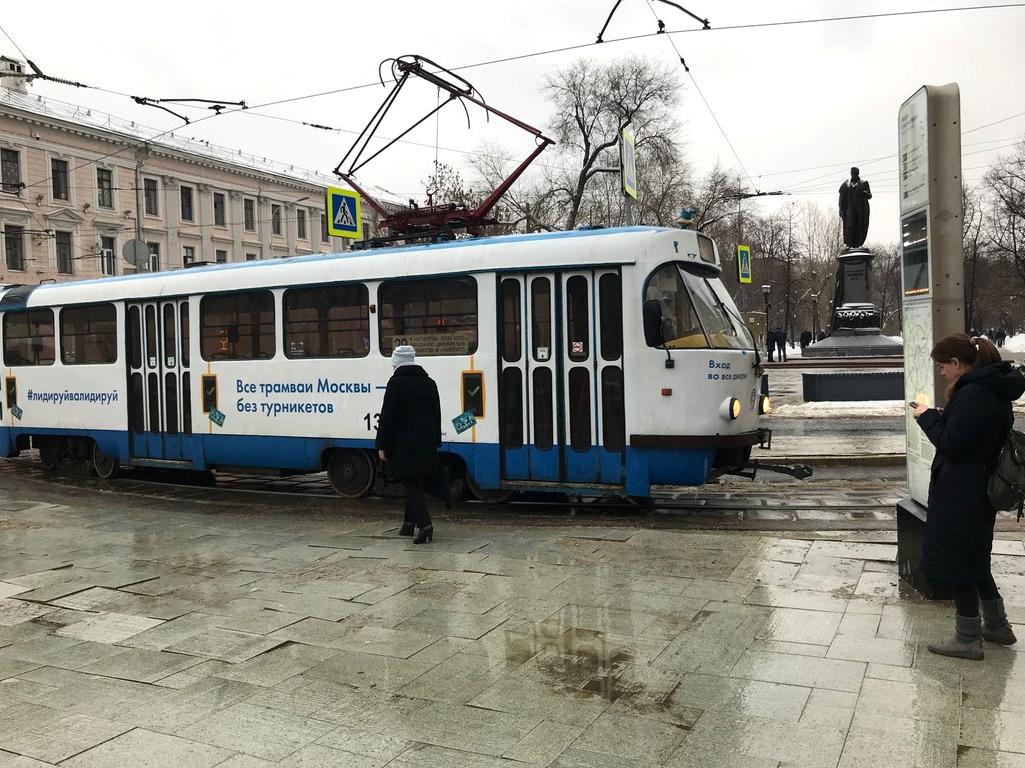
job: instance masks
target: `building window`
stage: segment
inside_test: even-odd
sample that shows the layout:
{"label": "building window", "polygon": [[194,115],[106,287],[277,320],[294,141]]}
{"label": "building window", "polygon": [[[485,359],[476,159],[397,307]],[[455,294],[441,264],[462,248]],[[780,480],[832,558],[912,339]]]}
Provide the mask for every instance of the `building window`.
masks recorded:
{"label": "building window", "polygon": [[52,309],[39,309],[25,312],[5,313],[3,320],[4,362],[6,366],[27,366],[52,365],[55,359],[54,316]]}
{"label": "building window", "polygon": [[214,224],[217,226],[226,226],[225,205],[225,195],[222,193],[213,193],[213,202]]}
{"label": "building window", "polygon": [[382,354],[389,355],[396,346],[407,344],[414,346],[420,356],[473,354],[477,348],[477,285],[472,277],[422,279],[384,282],[379,289],[380,319],[380,342]]}
{"label": "building window", "polygon": [[254,253],[246,253],[245,256],[246,261],[253,261],[257,260],[257,255]]}
{"label": "building window", "polygon": [[112,276],[116,274],[116,261],[115,254],[116,244],[115,237],[111,236],[102,236],[100,239],[101,243],[100,250],[100,270],[103,275]]}
{"label": "building window", "polygon": [[64,160],[52,157],[51,162],[52,195],[54,200],[69,201],[69,196],[68,162]]}
{"label": "building window", "polygon": [[18,193],[22,188],[20,168],[20,154],[17,150],[3,149],[0,152],[0,188],[3,192],[14,193]]}
{"label": "building window", "polygon": [[144,195],[145,215],[159,216],[158,190],[156,179],[147,179],[144,179]]}
{"label": "building window", "polygon": [[183,266],[187,267],[195,262],[195,246],[182,246],[182,260]]}
{"label": "building window", "polygon": [[113,179],[113,171],[110,169],[99,168],[97,171],[97,205],[102,208],[110,209],[114,208]]}
{"label": "building window", "polygon": [[181,211],[181,218],[185,221],[193,221],[194,217],[193,206],[193,188],[183,185],[180,189]]}
{"label": "building window", "polygon": [[283,300],[285,353],[288,358],[341,358],[364,357],[369,353],[369,298],[367,286],[361,284],[347,284],[322,287],[300,288],[286,291]]}
{"label": "building window", "polygon": [[273,357],[276,343],[274,309],[274,296],[270,291],[256,290],[209,296],[203,298],[200,305],[201,352],[204,360],[224,360],[269,359]]}
{"label": "building window", "polygon": [[111,304],[94,305],[66,308],[61,310],[61,358],[64,365],[109,364],[117,361],[117,328],[115,307]]}
{"label": "building window", "polygon": [[243,202],[244,224],[244,229],[247,231],[255,231],[256,227],[255,220],[255,201],[252,199],[244,199]]}
{"label": "building window", "polygon": [[307,224],[306,211],[302,209],[296,210],[297,216],[297,235],[298,239],[307,240]]}
{"label": "building window", "polygon": [[271,213],[272,233],[275,235],[282,235],[281,210],[281,205],[271,205]]}
{"label": "building window", "polygon": [[58,231],[55,234],[55,239],[57,266],[57,271],[62,274],[73,274],[72,232]]}
{"label": "building window", "polygon": [[149,252],[149,271],[154,272],[160,271],[160,244],[156,242],[148,242],[147,244]]}
{"label": "building window", "polygon": [[328,222],[326,213],[320,213],[321,227],[321,240],[324,244],[329,242]]}
{"label": "building window", "polygon": [[228,254],[227,250],[221,249],[215,249],[215,259],[217,263],[222,264],[227,263],[228,257],[227,259]]}
{"label": "building window", "polygon": [[7,269],[12,270],[23,271],[25,267],[24,232],[24,227],[7,224],[4,229],[4,237]]}

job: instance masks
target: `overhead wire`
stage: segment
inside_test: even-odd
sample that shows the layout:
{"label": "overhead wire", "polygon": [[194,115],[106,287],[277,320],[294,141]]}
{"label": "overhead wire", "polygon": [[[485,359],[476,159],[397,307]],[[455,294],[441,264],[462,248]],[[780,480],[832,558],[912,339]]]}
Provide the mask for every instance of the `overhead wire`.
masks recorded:
{"label": "overhead wire", "polygon": [[[638,34],[605,39],[602,43],[590,42],[558,47],[498,58],[452,67],[452,71],[466,70],[588,48],[598,45],[628,42],[666,34],[672,42],[672,35],[700,32],[720,32],[779,27],[937,14],[956,13],[1025,7],[1025,2],[965,6],[820,17],[717,26],[710,29],[680,29]],[[218,116],[243,112],[254,114],[252,110],[354,91],[378,86],[380,82],[372,82],[253,104],[249,109],[242,107],[220,110],[192,121],[189,125],[195,125]],[[739,163],[743,165],[696,81],[691,74],[695,89],[709,110]],[[134,146],[126,146],[76,166],[74,170],[129,151]],[[158,139],[181,128],[177,127],[163,131],[140,141],[141,145]],[[131,98],[131,94],[95,86],[86,86],[91,89]],[[1022,115],[1016,115],[973,129],[977,131]],[[1,26],[4,34],[24,57],[24,52]],[[37,186],[51,181],[48,177],[28,186]],[[326,126],[299,120],[310,127],[321,128]],[[263,114],[274,119],[289,119]],[[752,178],[745,168],[745,175]]]}

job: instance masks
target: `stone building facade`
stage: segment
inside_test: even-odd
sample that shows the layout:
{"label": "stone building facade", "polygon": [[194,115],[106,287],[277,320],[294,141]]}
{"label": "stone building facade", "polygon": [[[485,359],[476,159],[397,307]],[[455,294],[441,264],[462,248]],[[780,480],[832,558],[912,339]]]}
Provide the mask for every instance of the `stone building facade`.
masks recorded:
{"label": "stone building facade", "polygon": [[[157,132],[103,113],[31,94],[21,83],[0,91],[0,284],[80,279],[135,272],[138,268],[123,258],[124,243],[134,239],[146,243],[149,260],[138,269],[169,270],[200,262],[233,262],[348,249],[348,240],[328,236],[324,206],[325,187],[336,183],[328,176],[172,134],[153,139]],[[13,60],[0,57],[0,67],[14,67]],[[363,231],[373,233],[374,220],[367,219]],[[0,82],[12,86],[10,76]]]}

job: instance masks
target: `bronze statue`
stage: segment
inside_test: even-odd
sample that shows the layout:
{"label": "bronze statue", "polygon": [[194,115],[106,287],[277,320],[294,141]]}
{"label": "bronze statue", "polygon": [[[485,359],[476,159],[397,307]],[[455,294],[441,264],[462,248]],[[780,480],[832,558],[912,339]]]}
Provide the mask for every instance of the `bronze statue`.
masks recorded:
{"label": "bronze statue", "polygon": [[870,211],[869,201],[872,196],[868,182],[860,178],[858,167],[851,167],[851,179],[844,181],[839,190],[839,213],[843,223],[843,237],[844,245],[849,249],[861,247],[866,240],[868,231]]}

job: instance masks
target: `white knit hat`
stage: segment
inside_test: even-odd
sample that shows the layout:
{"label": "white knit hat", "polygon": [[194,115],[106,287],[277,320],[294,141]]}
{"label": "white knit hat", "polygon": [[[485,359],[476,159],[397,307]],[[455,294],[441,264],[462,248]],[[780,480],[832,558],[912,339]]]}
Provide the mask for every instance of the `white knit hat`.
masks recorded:
{"label": "white knit hat", "polygon": [[413,346],[409,345],[400,345],[394,349],[390,359],[394,369],[396,369],[402,366],[414,364],[415,358],[415,350]]}

